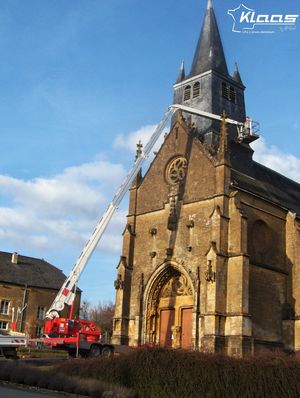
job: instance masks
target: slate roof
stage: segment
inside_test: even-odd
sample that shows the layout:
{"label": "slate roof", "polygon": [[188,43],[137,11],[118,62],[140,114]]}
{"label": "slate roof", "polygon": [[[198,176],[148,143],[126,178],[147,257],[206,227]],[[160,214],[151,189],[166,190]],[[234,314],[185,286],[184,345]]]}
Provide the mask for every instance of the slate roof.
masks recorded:
{"label": "slate roof", "polygon": [[210,0],[208,0],[207,9],[200,36],[198,42],[189,76],[190,77],[206,72],[210,70],[214,70],[226,76],[229,75],[223,48],[218,27],[217,24],[215,14]]}
{"label": "slate roof", "polygon": [[239,144],[235,144],[231,146],[232,153],[231,151],[232,177],[232,182],[234,186],[250,192],[271,202],[300,216],[300,184],[257,162],[251,159],[253,152],[250,148],[248,149]]}
{"label": "slate roof", "polygon": [[18,255],[18,264],[11,263],[12,253],[9,253],[0,251],[0,282],[21,285],[59,290],[64,282],[66,278],[62,271],[44,260],[20,255]]}

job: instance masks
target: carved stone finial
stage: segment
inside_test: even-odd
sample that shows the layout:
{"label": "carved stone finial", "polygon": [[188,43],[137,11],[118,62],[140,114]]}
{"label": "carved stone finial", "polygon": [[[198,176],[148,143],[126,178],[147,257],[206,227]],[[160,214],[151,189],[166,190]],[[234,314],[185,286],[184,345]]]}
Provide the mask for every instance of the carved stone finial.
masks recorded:
{"label": "carved stone finial", "polygon": [[136,155],[135,160],[136,160],[142,155],[143,151],[142,152],[143,145],[140,139],[137,145],[136,143],[137,150],[136,148]]}

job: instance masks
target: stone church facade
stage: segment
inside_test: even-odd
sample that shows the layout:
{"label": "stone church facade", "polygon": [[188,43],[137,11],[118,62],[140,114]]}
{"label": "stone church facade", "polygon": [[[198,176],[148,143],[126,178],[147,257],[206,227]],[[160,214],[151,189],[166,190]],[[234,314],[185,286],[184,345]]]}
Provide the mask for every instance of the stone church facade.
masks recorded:
{"label": "stone church facade", "polygon": [[[124,231],[122,254],[117,268],[116,293],[113,339],[114,343],[134,345],[152,344],[160,346],[208,351],[222,351],[230,355],[242,355],[247,352],[254,352],[262,348],[300,349],[300,185],[254,161],[250,141],[256,137],[238,137],[236,126],[226,124],[225,114],[220,122],[177,112],[172,121],[171,129],[146,174],[139,173],[131,187],[127,225]],[[174,90],[174,102],[220,115],[224,112],[232,119],[243,123],[246,118],[243,83],[236,65],[233,76],[229,75],[212,3],[208,1],[205,17],[190,73],[186,76],[182,65]]]}

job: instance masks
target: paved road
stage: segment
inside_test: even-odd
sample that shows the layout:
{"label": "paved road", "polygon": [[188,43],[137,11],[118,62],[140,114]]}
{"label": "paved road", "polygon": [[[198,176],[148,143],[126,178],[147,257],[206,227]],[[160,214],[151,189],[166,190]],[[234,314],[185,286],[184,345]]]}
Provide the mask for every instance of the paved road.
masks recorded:
{"label": "paved road", "polygon": [[64,396],[62,395],[56,395],[37,392],[20,389],[4,386],[0,386],[0,397],[3,398],[58,398],[58,397],[62,398]]}

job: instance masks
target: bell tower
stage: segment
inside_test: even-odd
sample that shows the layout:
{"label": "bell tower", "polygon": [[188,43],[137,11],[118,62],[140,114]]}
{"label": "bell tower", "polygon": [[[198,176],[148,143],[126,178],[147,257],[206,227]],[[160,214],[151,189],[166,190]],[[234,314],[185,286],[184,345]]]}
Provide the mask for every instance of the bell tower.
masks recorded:
{"label": "bell tower", "polygon": [[[237,121],[244,122],[246,117],[244,97],[244,91],[245,87],[242,81],[236,63],[233,76],[229,74],[219,31],[213,7],[211,0],[208,0],[206,13],[197,45],[190,73],[186,75],[183,63],[181,66],[178,78],[174,86],[174,103],[182,104],[215,114],[220,115],[225,111],[228,117]],[[196,116],[192,116],[185,114],[186,119],[190,119],[197,129],[197,133],[201,141],[211,147],[218,145],[218,140],[220,128],[220,122]],[[229,134],[230,138],[234,139],[236,132],[236,128],[229,128]]]}

